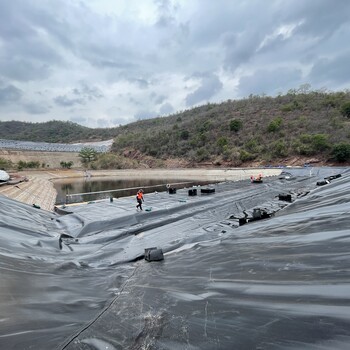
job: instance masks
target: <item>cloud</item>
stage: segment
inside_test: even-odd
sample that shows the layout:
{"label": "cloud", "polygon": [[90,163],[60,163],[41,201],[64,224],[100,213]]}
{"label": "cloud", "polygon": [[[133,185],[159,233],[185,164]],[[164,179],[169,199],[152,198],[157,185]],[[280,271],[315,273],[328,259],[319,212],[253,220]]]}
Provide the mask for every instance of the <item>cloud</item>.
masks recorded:
{"label": "cloud", "polygon": [[110,124],[110,120],[102,118],[98,118],[100,119],[97,119],[97,124],[99,128],[106,128],[111,126]]}
{"label": "cloud", "polygon": [[159,109],[161,115],[166,115],[170,114],[174,112],[174,108],[173,107],[170,103],[165,103],[160,107],[160,111]]}
{"label": "cloud", "polygon": [[26,81],[41,80],[47,78],[52,72],[52,67],[63,60],[54,44],[54,40],[44,28],[45,16],[53,17],[42,8],[35,6],[31,6],[30,1],[24,2],[17,0],[0,3],[0,38],[2,53],[0,56],[0,72],[2,76],[18,81]]}
{"label": "cloud", "polygon": [[[306,82],[314,86],[323,86],[333,89],[346,88],[350,82],[349,68],[346,61],[350,58],[346,44],[350,35],[350,0],[337,0],[336,5],[331,0],[265,0],[220,0],[219,4],[211,0],[194,1],[174,0],[118,0],[118,6],[107,0],[75,1],[61,1],[53,6],[50,0],[0,1],[0,80],[5,81],[0,87],[0,109],[4,115],[31,121],[57,119],[57,114],[66,119],[76,118],[76,107],[85,107],[79,112],[86,125],[97,125],[97,119],[108,119],[110,124],[115,125],[114,121],[126,122],[174,112],[199,104],[243,97],[253,93],[274,93],[294,88]],[[51,105],[37,103],[39,96],[34,91],[41,91],[40,101],[55,101]],[[62,116],[61,107],[68,107]]]}
{"label": "cloud", "polygon": [[302,74],[300,70],[286,67],[281,67],[271,70],[258,70],[253,73],[254,74],[242,76],[239,81],[238,87],[238,91],[239,95],[243,97],[252,94],[266,94],[273,95],[280,92],[285,92],[291,88],[298,86],[302,83]]}
{"label": "cloud", "polygon": [[330,87],[335,87],[340,86],[349,82],[350,70],[350,51],[348,51],[335,56],[331,58],[322,58],[316,61],[311,70],[309,75],[310,81],[314,82],[318,84],[324,84]]}
{"label": "cloud", "polygon": [[157,6],[158,18],[156,24],[158,26],[162,28],[167,27],[175,23],[175,18],[173,14],[174,11],[176,11],[176,6],[173,6],[171,1],[169,0],[156,0],[154,1]]}
{"label": "cloud", "polygon": [[132,78],[128,80],[133,83],[134,83],[141,89],[146,89],[148,88],[150,84],[149,83],[146,79],[138,78],[136,79]]}
{"label": "cloud", "polygon": [[93,100],[99,99],[103,97],[104,97],[104,95],[101,90],[97,87],[92,86],[90,87],[85,83],[83,83],[81,88],[74,88],[72,91],[72,93],[82,98],[90,101]]}
{"label": "cloud", "polygon": [[80,98],[70,98],[65,95],[61,95],[54,98],[54,102],[58,105],[64,107],[71,107],[77,105],[81,105],[85,104],[85,103],[84,99]]}
{"label": "cloud", "polygon": [[28,104],[24,104],[24,109],[30,114],[36,115],[39,114],[45,114],[49,112],[50,110],[50,108],[46,106],[41,103],[26,103]]}
{"label": "cloud", "polygon": [[57,96],[52,99],[56,105],[63,107],[69,107],[87,105],[88,103],[93,104],[98,100],[104,97],[103,92],[97,87],[93,86],[89,86],[85,83],[81,83],[78,88],[73,88],[69,93],[62,95]]}
{"label": "cloud", "polygon": [[186,96],[186,106],[192,106],[198,103],[208,101],[212,97],[219,91],[222,89],[223,85],[218,77],[214,74],[210,73],[204,74],[197,74],[193,76],[200,79],[200,86],[193,92]]}
{"label": "cloud", "polygon": [[349,21],[350,3],[346,0],[338,0],[336,6],[332,6],[332,2],[328,0],[318,0],[317,2],[311,1],[301,1],[296,4],[294,1],[288,1],[284,7],[284,17],[288,20],[302,20],[302,24],[297,28],[296,35],[304,37],[310,36],[314,36],[324,39],[322,40],[329,39],[339,30],[344,26],[348,26]]}
{"label": "cloud", "polygon": [[114,126],[118,126],[123,125],[128,123],[128,120],[125,120],[125,119],[121,117],[122,118],[115,118],[111,120],[112,125]]}
{"label": "cloud", "polygon": [[19,89],[16,87],[12,85],[9,85],[3,88],[0,87],[0,103],[4,104],[8,104],[17,102],[22,98],[23,92]]}
{"label": "cloud", "polygon": [[153,111],[139,111],[135,114],[134,118],[137,120],[140,120],[153,118],[157,116],[157,113]]}
{"label": "cloud", "polygon": [[70,122],[71,120],[74,124],[75,123],[82,125],[87,125],[88,121],[88,119],[84,117],[80,116],[74,116],[70,118]]}
{"label": "cloud", "polygon": [[0,58],[0,71],[3,77],[19,82],[23,82],[32,81],[42,80],[46,78],[50,75],[50,68],[48,65],[37,62],[32,62],[29,60],[19,59],[13,58],[8,55],[5,55],[5,58]]}
{"label": "cloud", "polygon": [[262,34],[250,30],[239,34],[231,33],[224,37],[224,46],[225,54],[224,67],[232,71],[233,72],[237,69],[243,64],[247,64],[253,58],[257,51],[263,38]]}
{"label": "cloud", "polygon": [[140,106],[142,105],[141,102],[133,97],[129,97],[128,100],[128,102],[134,106]]}
{"label": "cloud", "polygon": [[159,95],[154,92],[153,91],[150,95],[151,100],[153,101],[155,105],[158,105],[163,103],[167,98],[165,95]]}

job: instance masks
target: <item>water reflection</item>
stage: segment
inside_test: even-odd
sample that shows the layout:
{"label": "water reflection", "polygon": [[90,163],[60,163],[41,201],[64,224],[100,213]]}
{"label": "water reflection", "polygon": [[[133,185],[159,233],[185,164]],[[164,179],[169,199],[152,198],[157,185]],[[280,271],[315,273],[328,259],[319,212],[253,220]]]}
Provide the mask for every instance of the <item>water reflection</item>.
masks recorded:
{"label": "water reflection", "polygon": [[[171,183],[172,187],[179,188],[189,187],[195,185],[203,185],[208,184],[208,181],[198,181],[183,179],[159,179],[116,179],[108,177],[84,177],[86,178],[70,179],[60,179],[53,182],[54,186],[57,191],[57,195],[56,204],[73,203],[85,202],[109,198],[112,196],[115,198],[129,196],[136,194],[138,188],[143,188],[145,193],[150,193],[156,191],[160,192],[166,190],[166,184]],[[92,192],[103,192],[101,193],[85,194]],[[73,195],[75,194],[83,194],[81,195]]]}

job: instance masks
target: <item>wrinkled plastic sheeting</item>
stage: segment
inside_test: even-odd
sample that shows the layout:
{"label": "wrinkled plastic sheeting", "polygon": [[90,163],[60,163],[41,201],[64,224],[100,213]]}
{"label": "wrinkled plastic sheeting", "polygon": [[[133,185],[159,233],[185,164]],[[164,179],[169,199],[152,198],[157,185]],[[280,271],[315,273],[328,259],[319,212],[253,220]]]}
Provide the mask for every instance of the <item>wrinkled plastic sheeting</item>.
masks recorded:
{"label": "wrinkled plastic sheeting", "polygon": [[[252,184],[248,181],[217,184],[214,195],[187,197],[187,189],[177,191],[176,196],[163,193],[146,195],[145,208],[151,208],[150,212],[137,212],[134,197],[70,207],[72,214],[61,216],[43,211],[0,197],[0,240],[1,298],[0,347],[10,349],[144,349],[253,349],[312,349],[319,348],[346,349],[350,341],[349,216],[350,187],[348,169],[340,169],[343,175],[326,186],[316,188],[316,181],[333,173],[335,169],[311,169],[294,170],[292,179],[264,179],[264,184]],[[239,227],[236,220],[230,219],[252,211],[256,206],[276,214],[270,219],[255,221]],[[151,263],[143,260],[144,249],[156,246],[165,252],[164,261]],[[290,204],[277,200],[280,192],[292,193],[294,202]]]}

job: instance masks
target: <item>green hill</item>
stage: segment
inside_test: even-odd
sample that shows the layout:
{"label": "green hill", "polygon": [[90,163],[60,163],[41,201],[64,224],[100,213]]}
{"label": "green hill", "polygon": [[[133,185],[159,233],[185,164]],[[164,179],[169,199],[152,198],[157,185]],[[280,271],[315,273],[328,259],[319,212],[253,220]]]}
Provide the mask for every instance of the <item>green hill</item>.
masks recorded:
{"label": "green hill", "polygon": [[14,121],[8,121],[6,122],[0,122],[0,139],[4,139],[39,142],[60,143],[89,142],[103,140],[108,138],[111,139],[116,133],[115,128],[107,129],[94,129],[82,126],[78,124],[66,121],[52,121],[41,123],[33,123]]}
{"label": "green hill", "polygon": [[[141,121],[120,127],[113,146],[114,152],[132,156],[133,152],[137,151],[157,159],[182,158],[194,164],[202,162],[208,162],[219,165],[224,164],[235,166],[254,162],[262,164],[273,162],[281,162],[292,157],[316,157],[325,162],[332,160],[350,160],[350,121],[349,116],[346,112],[350,102],[350,92],[329,93],[321,92],[297,93],[293,91],[284,96],[272,97],[251,96],[246,99],[235,101],[229,101],[218,104],[209,104],[178,113],[169,117]],[[338,152],[345,155],[337,157]]]}
{"label": "green hill", "polygon": [[69,122],[52,121],[45,123],[0,122],[0,138],[20,140],[72,143],[76,142],[104,140],[114,138],[112,153],[154,166],[162,166],[170,160],[181,160],[186,166],[208,163],[218,165],[238,166],[250,163],[262,164],[283,162],[294,157],[309,158],[316,158],[325,163],[332,161],[350,162],[350,92],[333,92],[313,91],[306,93],[291,90],[288,94],[276,97],[254,96],[237,101],[231,100],[216,104],[209,104],[179,112],[170,116],[138,121],[127,125],[106,129],[91,129]]}

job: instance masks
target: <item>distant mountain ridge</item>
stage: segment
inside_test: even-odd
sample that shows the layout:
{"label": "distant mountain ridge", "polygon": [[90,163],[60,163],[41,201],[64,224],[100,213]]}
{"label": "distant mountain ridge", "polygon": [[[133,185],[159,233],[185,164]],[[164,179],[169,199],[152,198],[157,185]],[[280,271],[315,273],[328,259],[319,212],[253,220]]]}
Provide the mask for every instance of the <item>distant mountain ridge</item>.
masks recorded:
{"label": "distant mountain ridge", "polygon": [[157,160],[159,164],[168,159],[183,159],[188,163],[199,164],[197,163],[224,164],[238,166],[250,162],[271,163],[294,157],[320,158],[324,161],[336,159],[340,152],[339,160],[346,162],[350,160],[350,119],[346,111],[350,109],[350,91],[332,92],[291,90],[285,95],[274,97],[252,95],[245,99],[235,101],[231,100],[215,104],[210,103],[165,117],[142,120],[118,127],[105,129],[92,129],[70,122],[54,121],[43,123],[0,122],[0,139],[69,143],[99,141],[114,138],[112,152],[124,157],[141,160],[147,157]]}
{"label": "distant mountain ridge", "polygon": [[41,123],[35,123],[15,121],[8,121],[0,122],[0,139],[37,142],[60,143],[71,143],[96,142],[113,138],[116,133],[115,128],[105,129],[96,128],[96,129],[85,127],[69,121],[57,121],[52,121]]}

